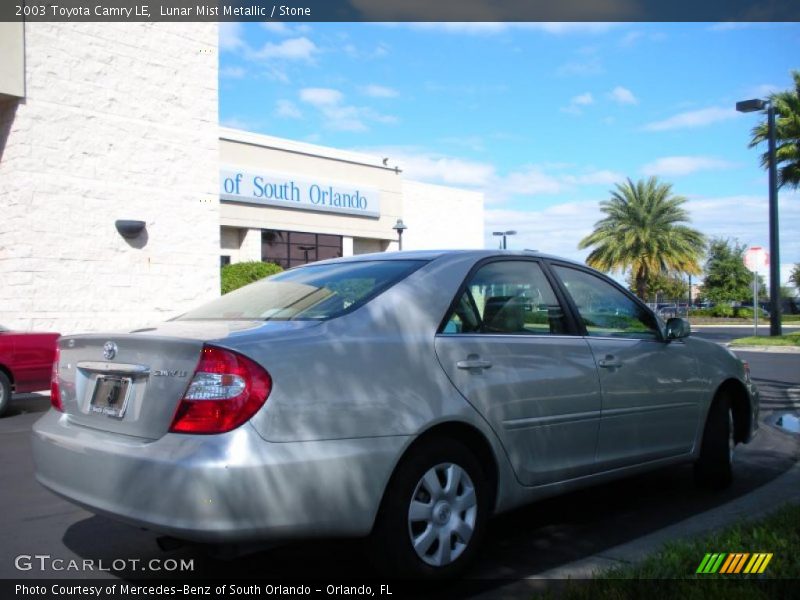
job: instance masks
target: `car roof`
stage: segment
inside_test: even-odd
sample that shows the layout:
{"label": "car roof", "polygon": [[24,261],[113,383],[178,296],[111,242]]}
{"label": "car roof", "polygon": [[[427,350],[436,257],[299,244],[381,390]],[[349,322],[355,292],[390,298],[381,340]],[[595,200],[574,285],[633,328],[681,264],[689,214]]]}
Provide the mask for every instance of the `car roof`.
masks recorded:
{"label": "car roof", "polygon": [[441,259],[471,257],[477,260],[494,257],[527,257],[551,259],[582,266],[584,265],[576,261],[531,250],[497,250],[475,249],[462,249],[458,250],[423,250],[382,252],[356,255],[309,263],[311,265],[316,265],[346,262],[379,261],[410,260],[420,260],[429,261]]}

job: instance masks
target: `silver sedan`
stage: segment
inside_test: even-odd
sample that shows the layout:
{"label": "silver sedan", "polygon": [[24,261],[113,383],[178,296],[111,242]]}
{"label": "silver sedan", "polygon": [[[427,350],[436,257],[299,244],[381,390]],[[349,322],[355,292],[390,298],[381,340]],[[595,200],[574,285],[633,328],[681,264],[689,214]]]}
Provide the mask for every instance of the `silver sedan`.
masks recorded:
{"label": "silver sedan", "polygon": [[451,251],[365,255],[311,264],[257,282],[158,326],[126,333],[61,337],[52,380],[52,409],[34,426],[33,443],[38,481],[86,509],[181,539],[220,543],[336,536],[370,536],[379,556],[397,575],[448,576],[462,569],[473,557],[490,516],[531,501],[603,481],[682,462],[693,462],[698,484],[720,489],[731,482],[734,445],[749,442],[757,427],[758,397],[746,365],[722,346],[691,337],[686,320],[662,320],[618,283],[580,264],[534,253]]}

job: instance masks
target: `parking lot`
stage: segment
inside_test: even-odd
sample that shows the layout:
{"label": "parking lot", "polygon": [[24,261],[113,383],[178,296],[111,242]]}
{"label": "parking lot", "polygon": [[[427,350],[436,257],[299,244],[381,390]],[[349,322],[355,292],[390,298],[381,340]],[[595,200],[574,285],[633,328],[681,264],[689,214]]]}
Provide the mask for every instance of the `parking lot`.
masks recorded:
{"label": "parking lot", "polygon": [[[274,547],[232,560],[210,556],[206,547],[188,546],[164,552],[158,548],[155,535],[89,513],[53,495],[34,481],[29,441],[30,427],[49,405],[46,393],[15,397],[10,416],[0,420],[0,454],[3,458],[1,491],[3,540],[0,573],[1,578],[84,577],[169,577],[172,572],[147,570],[148,560],[158,569],[166,559],[193,559],[193,571],[175,574],[180,577],[307,578],[322,579],[361,578],[372,573],[363,544],[357,540],[329,540]],[[593,554],[653,532],[742,495],[779,476],[798,460],[800,436],[788,434],[762,422],[761,430],[754,442],[737,450],[735,483],[723,493],[703,492],[693,486],[691,465],[679,466],[545,500],[501,516],[491,522],[486,542],[470,576],[494,580],[526,577]],[[800,411],[800,354],[743,353],[762,392],[762,421],[777,413]],[[14,560],[18,555],[48,554],[54,559],[89,561],[106,567],[119,558],[127,561],[124,568],[110,572],[44,569],[17,570]],[[727,333],[715,329],[710,336],[722,342]],[[693,335],[704,336],[702,329]]]}

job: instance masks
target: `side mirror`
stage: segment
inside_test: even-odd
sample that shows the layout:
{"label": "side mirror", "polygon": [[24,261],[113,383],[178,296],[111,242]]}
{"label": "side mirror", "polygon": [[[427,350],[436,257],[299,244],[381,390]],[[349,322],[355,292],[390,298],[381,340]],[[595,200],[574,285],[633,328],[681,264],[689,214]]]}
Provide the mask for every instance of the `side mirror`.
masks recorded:
{"label": "side mirror", "polygon": [[691,327],[689,322],[682,318],[671,318],[667,321],[666,328],[666,337],[667,341],[679,339],[688,337],[691,332]]}

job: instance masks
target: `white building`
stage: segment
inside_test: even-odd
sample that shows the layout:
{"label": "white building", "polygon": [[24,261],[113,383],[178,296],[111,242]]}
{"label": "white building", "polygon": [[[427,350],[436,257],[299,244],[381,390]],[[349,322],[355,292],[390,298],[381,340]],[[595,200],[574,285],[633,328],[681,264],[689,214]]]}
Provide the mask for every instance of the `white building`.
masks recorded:
{"label": "white building", "polygon": [[[219,295],[219,263],[269,259],[289,267],[327,257],[397,249],[396,221],[401,218],[408,228],[403,235],[403,249],[483,247],[483,194],[407,181],[400,167],[371,156],[218,127],[218,26],[212,23],[154,24],[94,24],[0,23],[0,186],[0,324],[20,330],[56,330],[63,333],[132,328],[160,321]],[[143,222],[142,231],[125,238],[116,222],[122,220]]]}

